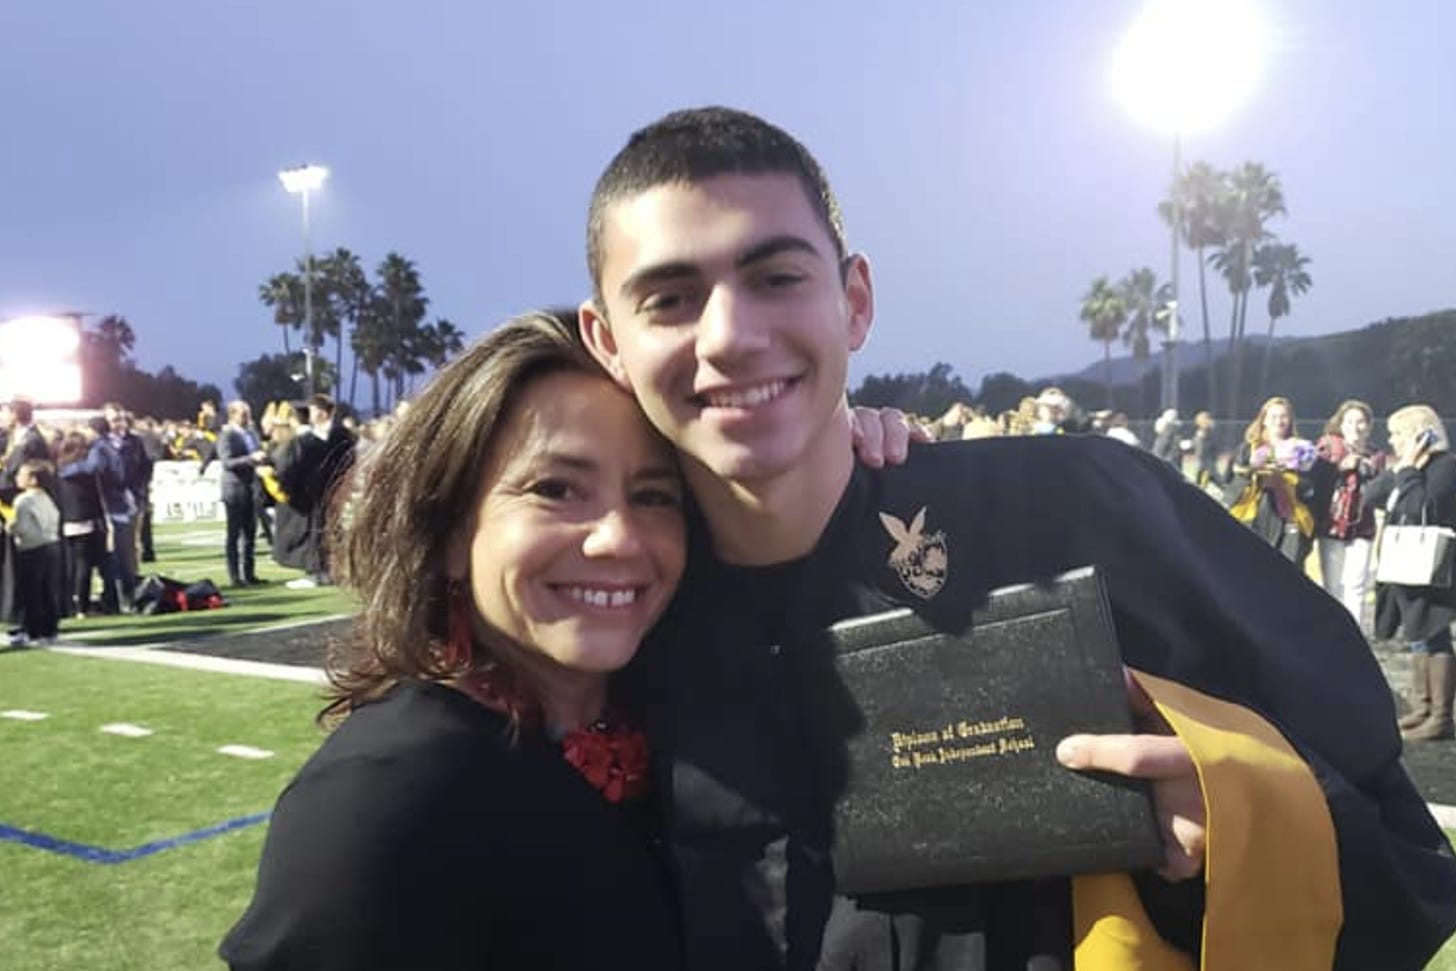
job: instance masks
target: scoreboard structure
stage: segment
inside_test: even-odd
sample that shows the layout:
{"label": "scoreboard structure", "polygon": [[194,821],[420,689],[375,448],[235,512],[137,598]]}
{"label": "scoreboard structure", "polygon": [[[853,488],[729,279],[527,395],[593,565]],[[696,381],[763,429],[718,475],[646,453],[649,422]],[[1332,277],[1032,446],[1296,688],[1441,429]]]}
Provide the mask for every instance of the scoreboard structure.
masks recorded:
{"label": "scoreboard structure", "polygon": [[59,315],[55,316],[23,316],[0,321],[0,402],[22,396],[39,406],[72,406],[82,401],[82,371],[80,361],[81,332],[80,315]]}

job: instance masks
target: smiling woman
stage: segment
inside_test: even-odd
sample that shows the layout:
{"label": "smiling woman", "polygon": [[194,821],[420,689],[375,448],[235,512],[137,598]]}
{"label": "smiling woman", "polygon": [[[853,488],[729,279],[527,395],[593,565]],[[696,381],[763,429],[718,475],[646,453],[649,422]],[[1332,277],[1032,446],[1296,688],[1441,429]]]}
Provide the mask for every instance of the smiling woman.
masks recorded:
{"label": "smiling woman", "polygon": [[674,908],[651,838],[645,737],[609,697],[608,675],[627,663],[674,593],[685,563],[681,488],[673,456],[632,403],[574,343],[570,318],[531,314],[508,322],[446,366],[366,465],[341,559],[345,578],[364,604],[355,637],[329,660],[333,696],[324,717],[342,722],[280,798],[265,846],[254,901],[220,947],[225,960],[238,969],[586,967],[607,956],[623,967],[673,968],[679,953]]}

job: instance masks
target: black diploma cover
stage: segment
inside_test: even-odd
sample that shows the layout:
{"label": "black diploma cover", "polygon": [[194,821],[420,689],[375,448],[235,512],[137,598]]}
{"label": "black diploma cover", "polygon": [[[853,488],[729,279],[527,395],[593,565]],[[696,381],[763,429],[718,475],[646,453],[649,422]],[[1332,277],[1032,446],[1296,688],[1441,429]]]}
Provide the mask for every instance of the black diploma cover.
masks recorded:
{"label": "black diploma cover", "polygon": [[1047,583],[996,589],[963,634],[939,632],[907,608],[848,621],[830,627],[839,673],[859,710],[863,728],[848,739],[848,784],[835,809],[834,863],[838,890],[850,894],[1093,872],[1131,871],[1160,864],[1164,856],[1147,785],[1139,780],[1067,770],[1055,760],[1055,746],[1073,733],[1128,733],[1132,728],[1120,656],[1101,580],[1092,567],[1061,574]]}

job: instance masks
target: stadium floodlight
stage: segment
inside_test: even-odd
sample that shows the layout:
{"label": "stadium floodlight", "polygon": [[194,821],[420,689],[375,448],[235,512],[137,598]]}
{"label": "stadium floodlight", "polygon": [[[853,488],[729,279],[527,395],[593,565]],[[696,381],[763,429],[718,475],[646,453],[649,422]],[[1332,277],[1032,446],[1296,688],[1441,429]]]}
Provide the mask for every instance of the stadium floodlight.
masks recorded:
{"label": "stadium floodlight", "polygon": [[1146,5],[1128,31],[1113,58],[1112,81],[1116,95],[1134,117],[1165,132],[1185,135],[1205,130],[1220,123],[1257,88],[1268,53],[1268,34],[1263,18],[1249,0],[1153,0]]}
{"label": "stadium floodlight", "polygon": [[0,323],[0,399],[23,397],[41,405],[75,405],[82,399],[82,377],[78,357],[80,338],[78,320],[72,317],[32,315],[17,317]]}
{"label": "stadium floodlight", "polygon": [[320,189],[330,172],[325,166],[307,164],[302,166],[280,171],[277,175],[287,192],[300,196],[302,203],[302,219],[304,250],[304,284],[305,306],[304,310],[305,396],[311,396],[314,390],[314,359],[317,349],[317,338],[313,324],[312,299],[313,268],[311,254],[309,203],[311,193]]}
{"label": "stadium floodlight", "polygon": [[278,176],[286,191],[292,194],[307,193],[318,190],[323,184],[330,171],[324,166],[310,164],[280,171]]}
{"label": "stadium floodlight", "polygon": [[[1263,19],[1250,0],[1149,0],[1125,35],[1113,58],[1112,81],[1114,92],[1133,117],[1173,136],[1173,183],[1181,176],[1181,136],[1213,127],[1255,91],[1267,56],[1268,36]],[[1175,355],[1178,336],[1179,235],[1182,216],[1178,194],[1172,190],[1170,302],[1167,307],[1168,333],[1164,346],[1161,408],[1177,408],[1179,373]]]}

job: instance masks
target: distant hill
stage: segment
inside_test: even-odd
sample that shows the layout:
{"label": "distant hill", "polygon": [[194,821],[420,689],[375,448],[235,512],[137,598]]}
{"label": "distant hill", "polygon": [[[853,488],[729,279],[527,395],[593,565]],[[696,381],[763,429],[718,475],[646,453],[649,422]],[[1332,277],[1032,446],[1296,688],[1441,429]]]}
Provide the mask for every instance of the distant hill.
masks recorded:
{"label": "distant hill", "polygon": [[[1214,341],[1216,382],[1221,401],[1211,406],[1202,341],[1179,342],[1180,375],[1178,409],[1185,417],[1208,408],[1221,420],[1246,421],[1266,398],[1276,394],[1291,398],[1302,423],[1318,423],[1346,399],[1364,400],[1381,417],[1404,405],[1418,402],[1430,405],[1441,414],[1456,416],[1456,308],[1413,317],[1391,318],[1359,329],[1313,337],[1249,337],[1243,345],[1239,400],[1231,407],[1227,399],[1235,363],[1225,340]],[[1003,371],[986,375],[974,393],[960,382],[950,362],[938,362],[926,372],[869,376],[849,395],[855,404],[896,407],[925,416],[941,415],[953,402],[971,402],[988,414],[996,415],[1051,384],[1058,385],[1088,411],[1108,407],[1127,413],[1134,420],[1154,417],[1161,401],[1161,355],[1139,362],[1127,355],[1112,359],[1112,393],[1109,401],[1100,359],[1079,371],[1029,380]],[[1268,379],[1264,380],[1267,349]]]}
{"label": "distant hill", "polygon": [[[1151,373],[1161,373],[1163,350],[1160,344],[1148,358],[1139,361],[1132,354],[1114,355],[1110,360],[1111,381],[1115,385],[1133,383]],[[1177,355],[1180,374],[1201,369],[1204,364],[1204,347],[1201,340],[1193,341],[1179,340]],[[1086,381],[1100,383],[1104,381],[1103,360],[1099,358],[1079,371],[1054,375],[1040,380],[1045,384],[1054,384],[1064,381]],[[1251,353],[1257,348],[1259,354],[1269,341],[1266,334],[1247,338],[1247,345]],[[1214,339],[1212,346],[1213,358],[1218,361],[1227,351],[1227,339]],[[1298,340],[1299,338],[1277,336],[1272,340],[1276,346]]]}
{"label": "distant hill", "polygon": [[[1238,416],[1251,416],[1265,398],[1277,394],[1292,398],[1298,414],[1306,418],[1329,415],[1342,400],[1353,398],[1367,401],[1381,416],[1403,405],[1418,402],[1431,405],[1441,414],[1456,415],[1456,308],[1411,317],[1391,318],[1358,329],[1311,337],[1276,337],[1271,344],[1263,335],[1245,339],[1240,399],[1233,411]],[[1140,362],[1126,355],[1112,359],[1113,406],[1136,417],[1152,415],[1160,398],[1161,354]],[[1179,343],[1180,386],[1179,411],[1186,415],[1209,406],[1202,341],[1184,341]],[[1033,389],[1056,383],[1089,408],[1103,407],[1106,401],[1101,360],[1096,360],[1080,371],[1027,382]],[[1233,370],[1226,340],[1214,340],[1220,397],[1227,394]],[[1270,349],[1268,386],[1260,387],[1266,348]],[[1225,400],[1215,413],[1230,411]]]}

